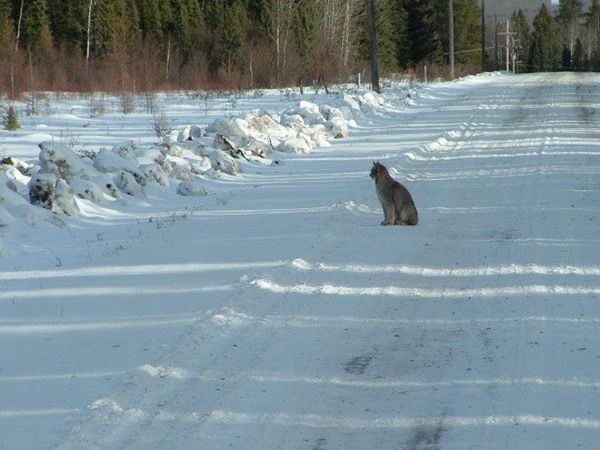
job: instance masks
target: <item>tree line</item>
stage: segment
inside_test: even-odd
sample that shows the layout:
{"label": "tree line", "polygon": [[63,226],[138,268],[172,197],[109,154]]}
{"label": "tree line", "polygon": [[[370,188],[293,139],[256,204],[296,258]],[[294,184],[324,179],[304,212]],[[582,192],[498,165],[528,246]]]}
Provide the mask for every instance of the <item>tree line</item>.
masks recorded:
{"label": "tree line", "polygon": [[[361,72],[368,77],[368,38],[365,0],[0,0],[0,90],[10,95],[29,90],[145,90],[171,88],[221,87],[269,87],[311,82],[320,76],[331,82],[344,81]],[[447,55],[447,0],[375,0],[380,66],[384,73],[428,63],[443,65]],[[476,46],[479,30],[477,0],[454,0],[458,49]],[[470,64],[473,57],[466,54],[458,63]]]}
{"label": "tree line", "polygon": [[[166,89],[223,88],[227,89],[287,86],[323,78],[330,82],[349,81],[361,72],[368,79],[368,40],[366,0],[0,0],[0,92],[14,98],[24,91],[51,90],[77,91],[100,90],[116,92]],[[432,76],[446,76],[449,44],[448,0],[375,0],[379,68],[383,73],[420,70],[426,63]],[[580,0],[561,0],[558,16],[553,17],[543,5],[531,26],[520,11],[514,15],[511,42],[523,70],[543,70],[596,68],[599,59],[600,9],[596,0],[588,13],[583,13]],[[477,0],[453,0],[457,75],[477,72],[481,67],[481,12]],[[492,67],[501,45],[486,54],[488,67]]]}
{"label": "tree line", "polygon": [[515,58],[518,63],[517,70],[530,72],[566,70],[573,71],[600,71],[600,0],[592,0],[588,10],[583,10],[582,0],[561,0],[558,9],[557,14],[553,16],[546,6],[542,5],[530,26],[521,10],[512,15],[511,21],[514,33],[511,37],[511,47],[515,54]]}

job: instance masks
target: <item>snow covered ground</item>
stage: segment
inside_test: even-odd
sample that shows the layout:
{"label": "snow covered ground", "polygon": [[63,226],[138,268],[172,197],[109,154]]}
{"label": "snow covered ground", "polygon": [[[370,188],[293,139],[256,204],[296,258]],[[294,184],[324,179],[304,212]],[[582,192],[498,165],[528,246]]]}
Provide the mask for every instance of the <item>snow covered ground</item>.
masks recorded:
{"label": "snow covered ground", "polygon": [[[241,159],[237,176],[207,168],[202,151],[183,150],[170,156],[171,168],[195,161],[192,179],[207,195],[177,195],[180,172],[170,174],[165,186],[149,182],[136,197],[121,192],[118,199],[76,200],[77,218],[20,202],[6,183],[23,191],[29,177],[14,172],[4,180],[0,207],[0,369],[0,447],[10,449],[225,449],[468,449],[539,449],[596,448],[600,434],[600,147],[600,74],[563,74],[488,75],[421,87],[407,99],[407,89],[391,89],[352,112],[349,136],[333,140],[333,123],[308,119],[312,141],[324,143],[314,132],[329,133],[330,147],[314,146],[309,154],[272,152],[267,158]],[[39,165],[37,143],[50,141],[81,152],[127,144],[145,158],[155,142],[149,114],[122,115],[113,111],[91,118],[82,99],[52,99],[48,116],[21,117],[21,130],[0,133],[0,158],[9,156]],[[284,111],[302,112],[298,101],[349,108],[352,99],[308,94],[303,97],[268,92],[255,98],[198,100],[182,96],[158,99],[176,131],[190,124],[206,129],[218,118],[233,118],[260,107],[293,128],[299,121]],[[411,191],[421,220],[417,227],[381,227],[382,213],[368,174],[374,160],[380,160]],[[96,163],[84,159],[85,173],[97,175]],[[202,138],[210,151],[211,134]]]}

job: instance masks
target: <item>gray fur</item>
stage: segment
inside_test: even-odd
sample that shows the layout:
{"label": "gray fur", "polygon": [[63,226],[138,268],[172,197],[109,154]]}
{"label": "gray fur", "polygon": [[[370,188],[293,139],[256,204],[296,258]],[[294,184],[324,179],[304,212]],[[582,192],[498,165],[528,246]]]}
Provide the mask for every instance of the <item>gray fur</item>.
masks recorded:
{"label": "gray fur", "polygon": [[377,195],[381,203],[384,214],[384,220],[380,225],[417,225],[418,221],[418,213],[410,193],[402,184],[392,178],[386,168],[378,162],[374,162],[369,176],[375,181]]}

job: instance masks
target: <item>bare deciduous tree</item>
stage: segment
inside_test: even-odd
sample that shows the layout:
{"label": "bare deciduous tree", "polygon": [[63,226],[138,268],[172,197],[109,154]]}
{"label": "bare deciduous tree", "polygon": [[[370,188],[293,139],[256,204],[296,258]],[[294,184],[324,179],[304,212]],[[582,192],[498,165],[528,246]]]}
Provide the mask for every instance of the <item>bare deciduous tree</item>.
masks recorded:
{"label": "bare deciduous tree", "polygon": [[91,31],[91,24],[92,12],[94,0],[90,0],[89,2],[88,13],[87,22],[86,43],[86,65],[89,64],[90,51]]}

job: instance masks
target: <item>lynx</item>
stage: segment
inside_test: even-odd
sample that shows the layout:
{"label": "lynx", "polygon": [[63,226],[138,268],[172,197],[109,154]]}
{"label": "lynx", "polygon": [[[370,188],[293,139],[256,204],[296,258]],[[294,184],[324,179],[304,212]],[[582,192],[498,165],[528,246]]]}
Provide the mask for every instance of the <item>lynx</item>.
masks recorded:
{"label": "lynx", "polygon": [[384,220],[380,225],[417,225],[418,221],[418,213],[410,193],[402,184],[392,178],[385,166],[377,162],[373,162],[373,166],[370,173],[370,177],[375,181],[377,195],[382,205],[384,216]]}

